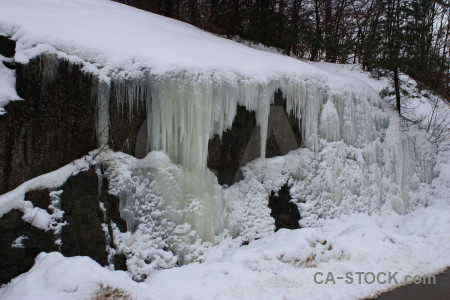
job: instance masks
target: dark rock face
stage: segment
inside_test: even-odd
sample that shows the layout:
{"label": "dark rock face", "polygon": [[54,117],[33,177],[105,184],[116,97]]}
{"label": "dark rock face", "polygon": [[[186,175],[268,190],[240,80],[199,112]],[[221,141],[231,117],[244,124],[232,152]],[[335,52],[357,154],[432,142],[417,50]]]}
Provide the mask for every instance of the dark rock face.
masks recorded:
{"label": "dark rock face", "polygon": [[15,41],[11,40],[8,38],[4,36],[0,36],[0,55],[2,55],[6,57],[13,57],[15,54]]}
{"label": "dark rock face", "polygon": [[[95,134],[95,104],[91,99],[91,79],[81,71],[79,66],[62,61],[55,66],[56,73],[53,74],[53,70],[42,70],[43,58],[33,59],[28,65],[16,65],[18,95],[26,101],[15,101],[6,106],[7,114],[0,117],[0,127],[2,131],[0,138],[0,157],[2,157],[2,165],[0,169],[0,194],[7,192],[25,181],[58,168],[84,155],[96,147]],[[51,75],[53,80],[46,78]]]}
{"label": "dark rock face", "polygon": [[[96,103],[92,98],[92,78],[81,70],[81,66],[68,63],[53,56],[43,56],[32,60],[28,65],[15,64],[17,93],[26,101],[14,101],[5,107],[7,114],[0,116],[0,195],[13,189],[25,181],[40,175],[57,169],[86,154],[97,147],[95,132]],[[61,234],[62,245],[60,250],[65,256],[87,255],[103,265],[107,263],[106,245],[110,243],[101,227],[105,220],[121,224],[118,208],[118,199],[107,194],[107,185],[99,179],[92,168],[69,179],[61,188],[61,209],[65,211],[64,218],[69,224],[63,227]],[[21,220],[22,212],[12,211],[0,219],[0,258],[0,283],[4,283],[24,272],[28,271],[34,263],[34,258],[41,252],[59,251],[53,231],[42,231]],[[111,118],[114,125],[111,130],[112,137],[110,143],[113,149],[132,153],[135,149],[126,147],[128,139],[133,133],[137,134],[136,123],[140,125],[141,121],[132,122],[126,113],[122,114],[111,104]],[[38,207],[47,209],[50,203],[49,190],[28,192],[25,198]],[[13,58],[15,50],[15,42],[0,36],[0,55]],[[11,248],[11,244],[23,234],[28,238],[23,240],[23,248]],[[99,201],[104,202],[105,213],[100,210]],[[121,257],[116,258],[120,263]],[[123,224],[118,226],[123,229]]]}
{"label": "dark rock face", "polygon": [[[53,56],[46,55],[34,59],[27,65],[16,64],[16,86],[19,96],[26,101],[14,101],[5,107],[7,114],[0,116],[0,127],[2,131],[0,138],[0,195],[16,187],[25,181],[40,175],[57,169],[86,154],[97,147],[95,128],[96,104],[92,97],[92,77],[81,70],[81,66],[72,64],[63,60],[58,60]],[[110,109],[111,123],[111,136],[109,144],[112,149],[134,154],[137,134],[140,126],[145,118],[145,107],[133,108],[133,116],[129,116],[130,109],[126,103],[123,107],[118,107],[115,101],[111,101]],[[0,54],[9,57],[13,57],[15,52],[15,42],[5,37],[0,37]]]}
{"label": "dark rock face", "polygon": [[[121,232],[126,231],[126,224],[124,220],[120,218],[119,205],[119,198],[112,195],[108,194],[108,182],[103,176],[99,177],[94,169],[93,167],[88,171],[80,173],[70,178],[61,188],[64,191],[61,195],[61,208],[64,212],[64,220],[69,224],[62,228],[61,235],[61,239],[63,243],[61,247],[61,253],[66,256],[89,256],[103,266],[109,264],[106,250],[107,246],[114,247],[112,236],[111,222],[117,225]],[[122,259],[119,255],[114,258],[115,267],[118,269],[127,270],[121,263]],[[107,232],[102,229],[105,223]],[[104,208],[104,211],[100,208],[101,204]]]}
{"label": "dark rock face", "polygon": [[298,208],[295,204],[290,201],[292,199],[289,192],[289,188],[286,183],[277,193],[272,192],[269,198],[269,206],[271,209],[271,216],[274,218],[275,222],[276,231],[281,228],[294,229],[300,228],[299,224],[300,216]]}
{"label": "dark rock face", "polygon": [[[136,148],[138,136],[141,126],[145,126],[145,134],[144,138],[146,143],[147,136],[146,135],[146,110],[145,103],[139,101],[133,106],[130,105],[128,101],[124,101],[123,105],[118,104],[115,99],[115,88],[113,83],[112,90],[112,98],[110,101],[110,107],[109,111],[110,115],[110,135],[109,144],[110,148],[116,151],[120,151],[131,155],[136,156]],[[144,157],[146,153],[141,156]]]}
{"label": "dark rock face", "polygon": [[61,233],[61,237],[63,244],[61,247],[61,253],[66,256],[72,256],[81,255],[91,257],[102,265],[107,265],[107,260],[105,234],[102,229],[101,225],[104,221],[104,213],[100,210],[99,201],[100,197],[99,193],[98,178],[94,170],[90,170],[82,173],[70,178],[62,187],[63,191],[61,195],[61,208],[64,212],[64,220],[68,222],[68,225],[63,227]]}
{"label": "dark rock face", "polygon": [[[297,149],[302,145],[302,140],[300,123],[298,119],[290,113],[287,112],[286,103],[283,98],[282,92],[279,89],[274,96],[274,102],[271,108],[271,116],[269,116],[269,136],[267,139],[266,153],[267,153],[266,157],[272,157],[287,154],[289,151]],[[272,155],[275,151],[270,149],[270,144],[274,142],[270,139],[275,137],[281,153]]]}
{"label": "dark rock face", "polygon": [[[41,252],[59,251],[66,256],[76,256],[80,255],[89,256],[103,266],[108,264],[106,246],[114,247],[111,240],[106,237],[111,234],[110,222],[114,222],[123,232],[126,228],[125,222],[119,216],[119,199],[107,193],[106,179],[100,180],[93,168],[85,172],[82,172],[72,177],[59,189],[63,191],[61,195],[61,208],[64,212],[63,221],[69,223],[62,228],[60,237],[63,243],[60,248],[55,243],[56,237],[52,230],[46,231],[35,228],[21,219],[23,213],[14,210],[0,218],[0,230],[1,234],[0,245],[0,271],[0,284],[5,283],[24,272],[28,271],[33,266],[35,257]],[[49,190],[27,192],[26,199],[32,201],[34,205],[45,209],[50,205]],[[115,268],[125,270],[126,266],[124,258],[118,255],[114,258]],[[24,248],[11,248],[12,243],[22,235],[28,237],[22,241]],[[102,229],[102,223],[109,224],[107,236]],[[100,202],[104,202],[105,212],[100,209]]]}
{"label": "dark rock face", "polygon": [[[238,179],[240,179],[239,175],[237,172],[245,153],[252,135],[256,126],[256,122],[255,113],[247,111],[244,107],[238,106],[236,115],[231,129],[224,132],[221,139],[217,135],[209,141],[208,150],[208,161],[207,166],[215,172],[218,179],[219,184],[226,184],[230,185]],[[255,158],[259,156],[259,143],[256,145],[250,145],[249,150],[249,155]]]}
{"label": "dark rock face", "polygon": [[[13,278],[27,271],[33,266],[35,257],[42,251],[48,252],[57,250],[57,246],[54,244],[55,238],[52,231],[45,232],[30,225],[22,220],[22,213],[18,211],[14,210],[0,218],[0,277],[0,284],[8,283]],[[21,236],[28,237],[22,241],[24,248],[15,248],[11,247],[14,241]]]}

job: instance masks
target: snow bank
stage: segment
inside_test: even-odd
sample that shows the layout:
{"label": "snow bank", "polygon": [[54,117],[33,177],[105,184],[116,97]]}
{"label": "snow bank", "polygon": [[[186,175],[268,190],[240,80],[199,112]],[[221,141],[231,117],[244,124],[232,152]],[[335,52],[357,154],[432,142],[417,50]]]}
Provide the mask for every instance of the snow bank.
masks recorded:
{"label": "snow bank", "polygon": [[43,252],[37,256],[35,264],[30,271],[14,279],[4,288],[0,290],[0,298],[5,299],[28,299],[32,300],[37,299],[57,300],[68,299],[92,299],[103,296],[117,297],[117,299],[153,299],[144,295],[149,290],[147,286],[132,281],[126,273],[118,271],[115,272],[107,270],[88,257],[74,257],[66,258],[57,252],[47,253]]}
{"label": "snow bank", "polygon": [[[192,264],[174,269],[161,271],[148,279],[147,283],[156,292],[160,292],[163,298],[182,299],[189,297],[193,299],[358,299],[375,296],[379,292],[404,284],[405,275],[426,275],[441,271],[450,264],[448,227],[450,223],[450,206],[448,204],[429,207],[405,216],[395,214],[366,216],[362,214],[350,214],[334,220],[329,220],[323,227],[315,229],[281,230],[269,237],[261,239],[235,250],[225,241],[209,254],[211,259],[202,264]],[[356,284],[356,272],[397,272],[398,283],[382,284]],[[333,272],[334,276],[344,276],[348,272],[353,272],[355,281],[351,285],[337,279],[335,284],[318,284],[313,281],[315,272],[322,272],[324,276],[318,278],[324,280],[328,272]],[[418,233],[409,228],[422,228]],[[176,285],[179,289],[170,289]]]}
{"label": "snow bank", "polygon": [[15,79],[15,71],[10,69],[6,68],[2,61],[9,61],[13,59],[3,57],[5,56],[0,55],[0,115],[6,113],[3,107],[7,105],[11,101],[18,100],[22,100],[17,94],[15,87],[16,80]]}
{"label": "snow bank", "polygon": [[[35,266],[28,272],[18,277],[0,290],[0,298],[5,299],[91,299],[103,286],[137,299],[309,299],[358,299],[372,297],[383,291],[405,284],[405,275],[426,275],[439,272],[450,265],[450,238],[448,234],[450,223],[450,204],[435,204],[406,215],[391,214],[375,215],[352,214],[328,221],[321,228],[313,229],[281,230],[269,236],[238,248],[235,240],[225,239],[207,253],[206,261],[201,264],[195,263],[154,273],[143,283],[135,283],[123,272],[106,270],[88,258],[77,257],[65,258],[58,253],[42,254],[38,256]],[[396,273],[394,281],[383,283],[358,283],[357,272],[387,272]],[[349,283],[336,277],[352,274],[353,282]],[[329,271],[333,274],[335,282],[324,283]]]}

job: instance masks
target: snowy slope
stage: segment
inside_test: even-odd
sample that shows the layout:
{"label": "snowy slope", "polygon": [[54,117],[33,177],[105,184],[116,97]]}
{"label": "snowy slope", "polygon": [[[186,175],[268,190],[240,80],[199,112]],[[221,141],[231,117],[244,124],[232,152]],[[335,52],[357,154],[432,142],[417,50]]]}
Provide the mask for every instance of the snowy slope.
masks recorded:
{"label": "snowy slope", "polygon": [[220,72],[224,77],[240,75],[263,82],[274,76],[281,74],[294,76],[305,75],[329,76],[327,73],[307,64],[291,58],[252,49],[241,44],[215,36],[187,24],[110,1],[104,0],[39,0],[0,0],[0,34],[10,36],[17,41],[16,61],[24,63],[30,58],[43,52],[56,50],[74,56],[103,68],[106,73],[112,69],[126,69],[128,74],[139,71],[142,67],[151,68],[153,73],[158,74],[183,69],[192,72]]}
{"label": "snowy slope", "polygon": [[381,79],[376,79],[370,76],[370,73],[363,71],[360,65],[356,64],[339,64],[320,62],[309,62],[309,64],[318,68],[325,71],[335,74],[342,78],[351,78],[365,83],[379,93],[390,83],[386,77],[379,78]]}

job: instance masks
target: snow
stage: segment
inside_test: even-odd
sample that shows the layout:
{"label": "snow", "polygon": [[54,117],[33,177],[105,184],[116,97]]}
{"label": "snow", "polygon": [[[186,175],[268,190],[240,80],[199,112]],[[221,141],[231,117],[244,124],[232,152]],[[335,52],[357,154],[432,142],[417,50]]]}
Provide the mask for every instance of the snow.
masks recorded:
{"label": "snow", "polygon": [[[154,291],[166,291],[163,298],[180,299],[187,297],[194,299],[228,299],[232,298],[247,299],[358,299],[373,296],[379,291],[394,286],[385,284],[346,284],[342,281],[337,280],[336,284],[316,284],[313,280],[315,272],[327,273],[332,272],[337,276],[342,276],[349,272],[398,272],[400,281],[406,274],[425,274],[442,270],[442,266],[449,264],[448,245],[449,237],[444,227],[449,225],[448,206],[421,211],[424,215],[416,220],[417,216],[371,216],[355,214],[331,221],[319,229],[282,230],[269,237],[250,243],[216,260],[208,261],[202,265],[193,264],[176,269],[161,271],[147,282]],[[439,213],[445,220],[439,219],[440,232],[433,235],[428,245],[419,235],[402,233],[413,223],[423,227],[423,220],[431,220],[439,209],[444,209],[446,213]],[[169,290],[169,284],[183,286],[177,291]],[[436,224],[426,224],[429,231]],[[410,247],[413,247],[407,256],[404,251]],[[444,238],[440,243],[439,237]]]}
{"label": "snow", "polygon": [[27,0],[1,0],[0,5],[0,33],[17,40],[16,59],[19,63],[25,63],[34,56],[47,51],[57,51],[76,56],[87,62],[94,62],[105,68],[105,72],[119,69],[139,73],[142,67],[150,68],[154,74],[163,74],[171,71],[188,70],[194,73],[214,73],[219,72],[226,76],[234,77],[238,74],[245,77],[255,78],[262,83],[277,74],[309,74],[326,75],[320,70],[291,58],[279,55],[270,55],[270,61],[266,52],[255,50],[235,42],[212,35],[190,25],[113,2],[105,0],[43,0],[39,1]]}
{"label": "snow", "polygon": [[14,241],[11,246],[13,248],[24,248],[23,241],[28,239],[28,237],[24,235],[17,237]]}
{"label": "snow", "polygon": [[8,62],[12,59],[8,58],[3,57],[5,56],[0,55],[0,116],[6,113],[3,107],[7,105],[11,101],[18,100],[22,100],[17,94],[15,87],[15,71],[7,68],[3,63],[4,60]]}
{"label": "snow", "polygon": [[[76,257],[66,258],[56,251],[52,253],[41,253],[36,258],[36,263],[30,271],[16,278],[10,282],[8,288],[0,290],[0,298],[5,299],[46,299],[51,300],[74,299],[92,299],[97,295],[101,295],[101,290],[107,290],[111,287],[116,288],[116,296],[122,296],[127,295],[133,299],[152,299],[144,296],[144,292],[148,291],[148,287],[132,281],[125,272],[116,271],[112,272],[102,267],[88,257]],[[120,293],[118,290],[126,291],[126,294]]]}
{"label": "snow", "polygon": [[363,71],[361,65],[355,64],[340,64],[321,62],[309,62],[309,64],[320,69],[331,73],[336,74],[342,77],[352,78],[365,83],[374,89],[379,94],[389,83],[389,81],[385,76],[378,79],[371,76],[371,74],[365,71]]}
{"label": "snow", "polygon": [[[283,229],[269,236],[252,242],[246,246],[237,247],[233,239],[225,239],[209,253],[204,263],[195,263],[154,273],[143,283],[135,283],[123,271],[109,271],[86,257],[65,258],[59,253],[42,253],[37,257],[35,266],[28,272],[16,278],[0,290],[0,298],[5,299],[91,299],[102,286],[119,290],[135,299],[309,299],[358,299],[372,297],[383,291],[404,284],[406,275],[425,275],[439,272],[450,265],[450,237],[447,232],[450,225],[450,204],[439,203],[406,215],[400,215],[395,213],[367,215],[355,213],[330,220],[320,228],[307,228],[292,230]],[[357,272],[397,272],[396,282],[357,284]],[[325,275],[317,278],[324,280],[328,272],[332,272],[336,283],[320,284],[314,282],[314,276],[318,271]],[[335,277],[344,276],[349,272],[353,274],[353,283],[349,284]]]}
{"label": "snow", "polygon": [[[42,175],[26,181],[14,189],[0,196],[0,217],[1,217],[14,209],[20,210],[23,214],[22,219],[36,227],[46,231],[50,229],[50,225],[57,219],[61,219],[61,212],[57,209],[53,208],[54,214],[51,215],[44,209],[36,207],[29,201],[25,200],[26,193],[36,190],[49,189],[55,189],[63,185],[69,177],[73,176],[80,172],[88,169],[91,164],[95,163],[90,155],[87,155],[66,165],[54,171]],[[92,155],[96,155],[94,150]],[[55,193],[51,193],[51,195],[55,195]],[[59,226],[57,226],[59,231]]]}

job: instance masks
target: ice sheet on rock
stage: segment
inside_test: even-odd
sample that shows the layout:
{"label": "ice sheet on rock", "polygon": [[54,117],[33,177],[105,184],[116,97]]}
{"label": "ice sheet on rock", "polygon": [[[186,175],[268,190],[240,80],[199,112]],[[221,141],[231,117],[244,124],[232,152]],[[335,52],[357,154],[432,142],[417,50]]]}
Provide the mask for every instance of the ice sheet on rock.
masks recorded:
{"label": "ice sheet on rock", "polygon": [[[435,157],[431,149],[419,146],[428,143],[420,137],[401,132],[399,118],[387,108],[370,89],[340,90],[330,88],[326,82],[312,78],[291,78],[283,76],[263,84],[237,75],[233,82],[220,75],[195,74],[183,71],[157,76],[143,71],[140,78],[116,79],[111,82],[116,103],[121,111],[127,102],[131,110],[127,112],[132,119],[132,110],[145,106],[147,110],[148,150],[162,150],[168,153],[171,160],[183,166],[183,176],[168,172],[163,175],[167,180],[179,176],[192,183],[189,174],[193,173],[197,184],[203,191],[214,185],[206,166],[209,138],[231,128],[238,104],[256,112],[257,124],[260,128],[260,154],[264,158],[270,108],[275,91],[280,90],[285,98],[287,112],[297,117],[302,133],[302,144],[306,149],[286,156],[284,162],[277,167],[277,158],[248,164],[246,183],[231,188],[226,194],[225,204],[213,204],[222,201],[222,197],[215,198],[216,192],[204,194],[201,198],[217,207],[227,206],[233,211],[228,229],[236,236],[249,240],[268,235],[273,229],[273,222],[269,212],[263,209],[252,218],[249,213],[264,207],[269,195],[288,181],[291,188],[291,195],[297,202],[302,215],[302,226],[318,225],[325,218],[355,211],[369,213],[385,208],[405,213],[417,204],[423,205],[428,202],[420,194],[419,188],[431,182],[436,175],[433,169]],[[189,210],[185,199],[178,197],[174,188],[171,194],[160,194],[161,201],[178,200],[169,205]],[[139,197],[144,197],[145,192],[141,196],[127,197],[127,208],[140,203]],[[211,241],[212,234],[204,234],[197,224],[195,231],[204,239]],[[196,223],[212,224],[205,219],[209,214],[196,216]],[[148,180],[148,176],[134,171],[135,180]],[[133,220],[136,211],[123,212],[127,220]],[[155,180],[151,177],[149,182],[139,182],[142,186],[155,184]],[[174,224],[182,224],[183,220],[173,218]],[[224,215],[217,210],[213,216]],[[253,196],[257,201],[245,201]],[[181,184],[183,190],[187,191],[185,184]],[[128,227],[137,227],[137,223]]]}
{"label": "ice sheet on rock", "polygon": [[143,72],[142,77],[134,79],[117,79],[113,81],[115,100],[120,109],[126,102],[130,104],[130,112],[123,112],[131,116],[134,109],[145,105],[147,109],[148,129],[148,150],[162,150],[167,152],[173,161],[189,168],[202,168],[206,166],[208,140],[215,135],[221,136],[224,131],[232,127],[238,104],[250,111],[255,111],[257,124],[260,128],[260,155],[264,158],[270,108],[276,91],[280,90],[285,98],[287,111],[299,120],[303,138],[303,144],[314,151],[318,150],[318,138],[328,134],[324,128],[319,129],[322,107],[326,103],[334,109],[335,117],[328,121],[328,126],[342,133],[330,140],[343,138],[346,143],[360,147],[376,138],[378,129],[389,121],[381,112],[380,108],[373,108],[366,99],[376,97],[368,90],[364,93],[357,89],[353,91],[343,91],[330,88],[328,82],[313,78],[281,76],[263,83],[256,81],[250,77],[237,76],[231,81],[219,74],[212,75],[187,72],[173,72],[163,76],[156,76]]}

